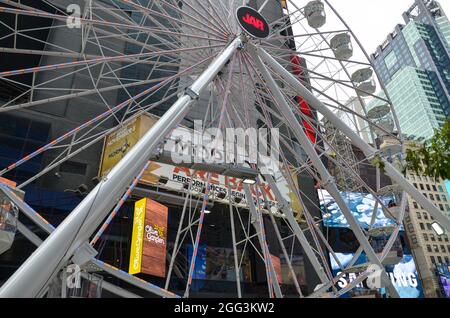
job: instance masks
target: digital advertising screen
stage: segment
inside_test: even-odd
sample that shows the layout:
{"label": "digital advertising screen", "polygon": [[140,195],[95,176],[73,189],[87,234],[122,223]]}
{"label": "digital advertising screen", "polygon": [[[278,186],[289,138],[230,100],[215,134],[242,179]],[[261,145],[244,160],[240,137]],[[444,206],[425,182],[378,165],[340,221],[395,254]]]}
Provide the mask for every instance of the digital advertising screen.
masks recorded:
{"label": "digital advertising screen", "polygon": [[[349,209],[362,227],[368,229],[371,222],[372,214],[374,210],[376,201],[373,195],[365,193],[342,192],[341,195]],[[320,190],[318,191],[324,226],[328,227],[349,228],[348,222],[332,196],[325,190]],[[395,222],[391,219],[385,216],[382,209],[378,206],[376,218],[373,225],[375,227],[395,226]],[[395,198],[387,196],[381,198],[381,200],[385,206],[389,206]]]}
{"label": "digital advertising screen", "polygon": [[450,298],[450,264],[438,264],[437,266],[436,264],[437,273],[438,275],[442,293],[445,298]]}
{"label": "digital advertising screen", "polygon": [[[413,257],[409,254],[405,254],[397,264],[393,265],[389,265],[384,267],[401,298],[423,298],[423,291],[422,287]],[[357,278],[357,274],[353,273],[349,273],[340,279],[337,284],[337,288],[345,288],[350,283]],[[349,265],[355,254],[335,253],[340,263],[345,267]],[[331,254],[330,257],[333,275],[338,276],[341,272],[339,266]],[[360,265],[368,262],[367,258],[363,252],[354,264],[356,265]],[[359,288],[363,288],[362,283],[356,287]],[[385,293],[384,289],[380,289],[381,294]],[[343,297],[349,297],[347,295]]]}

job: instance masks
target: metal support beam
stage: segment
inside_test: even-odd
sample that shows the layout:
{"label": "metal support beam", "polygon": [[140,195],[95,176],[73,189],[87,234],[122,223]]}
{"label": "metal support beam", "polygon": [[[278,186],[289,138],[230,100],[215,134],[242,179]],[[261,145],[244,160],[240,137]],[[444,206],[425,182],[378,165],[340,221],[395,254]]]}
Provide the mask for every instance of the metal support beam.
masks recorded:
{"label": "metal support beam", "polygon": [[328,283],[329,279],[328,279],[322,266],[317,258],[315,253],[311,247],[305,235],[294,216],[292,211],[289,207],[288,203],[283,197],[276,184],[275,181],[271,175],[265,175],[266,180],[270,186],[276,198],[281,210],[286,217],[286,221],[287,220],[308,259],[311,263],[320,281],[324,284]]}
{"label": "metal support beam", "polygon": [[[371,263],[378,265],[382,269],[384,268],[363,232],[357,221],[341,196],[333,178],[321,160],[312,144],[306,135],[302,126],[295,115],[293,111],[284,98],[283,94],[261,59],[259,55],[264,51],[253,46],[249,46],[248,51],[253,58],[258,69],[261,73],[273,95],[276,103],[280,112],[284,118],[301,145],[303,149],[320,175],[323,187],[330,193],[335,200],[344,215],[357,239],[364,250]],[[398,293],[384,270],[383,271],[382,280],[384,281],[391,297],[399,297]],[[277,65],[282,66],[274,60]]]}
{"label": "metal support beam", "polygon": [[[368,144],[349,127],[344,123],[326,106],[318,99],[293,75],[280,64],[263,49],[258,47],[258,55],[278,74],[291,86],[296,89],[299,95],[312,107],[328,119],[331,123],[345,134],[352,142],[355,146],[362,150],[367,158],[373,158],[380,152]],[[445,215],[418,190],[391,164],[386,159],[382,158],[385,168],[385,173],[394,181],[398,184],[420,205],[431,214],[432,217],[443,227],[450,232],[450,219]]]}
{"label": "metal support beam", "polygon": [[236,237],[235,226],[234,215],[232,199],[232,193],[231,189],[229,185],[227,185],[229,202],[229,207],[230,221],[232,238],[233,250],[233,254],[235,267],[236,283],[237,288],[238,298],[242,298],[241,284],[239,260],[238,261],[237,246]]}
{"label": "metal support beam", "polygon": [[[79,246],[88,240],[113,207],[123,193],[151,156],[158,145],[185,116],[190,110],[195,100],[190,95],[184,94],[139,141],[130,151],[72,212],[44,242],[10,278],[0,290],[0,297],[12,298],[23,297],[35,297],[48,283],[72,256]],[[240,38],[236,38],[210,65],[191,86],[190,90],[198,96],[217,75],[236,51],[240,48],[243,42]]]}
{"label": "metal support beam", "polygon": [[[124,281],[129,284],[133,285],[146,291],[162,297],[171,298],[177,298],[180,297],[155,285],[146,282],[125,272],[111,266],[94,258],[93,258],[87,266],[93,266],[103,270],[113,276]],[[44,231],[49,234],[53,232],[55,228],[18,197],[8,188],[0,184],[0,189],[11,201],[15,203],[24,214],[39,227]],[[43,241],[27,228],[19,223],[18,226],[19,231],[25,236],[34,244],[39,246]],[[117,286],[110,284],[112,288]],[[45,294],[45,292],[41,292],[39,295]]]}
{"label": "metal support beam", "polygon": [[252,224],[258,236],[262,252],[264,256],[266,268],[269,272],[268,275],[269,285],[271,283],[273,287],[275,295],[278,299],[283,297],[279,283],[277,277],[270,253],[268,249],[267,244],[264,233],[264,225],[261,213],[257,211],[257,210],[254,204],[253,197],[251,193],[249,185],[244,185],[245,194],[248,206],[251,214]]}
{"label": "metal support beam", "polygon": [[[102,281],[102,288],[118,296],[126,298],[141,298],[141,297],[124,289],[114,285],[106,281]],[[17,227],[18,231],[27,238],[30,242],[36,246],[41,245],[43,241],[35,234],[24,225],[20,222],[18,222]],[[88,279],[88,274],[82,271],[81,275],[83,278]]]}

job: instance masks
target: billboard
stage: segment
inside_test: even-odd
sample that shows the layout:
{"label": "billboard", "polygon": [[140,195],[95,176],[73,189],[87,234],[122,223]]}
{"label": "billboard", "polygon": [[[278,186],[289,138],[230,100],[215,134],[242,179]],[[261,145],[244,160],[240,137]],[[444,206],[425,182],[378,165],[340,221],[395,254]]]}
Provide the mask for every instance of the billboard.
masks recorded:
{"label": "billboard", "polygon": [[[121,128],[107,136],[105,141],[100,170],[100,177],[106,175],[137,143],[142,136],[157,122],[158,118],[155,116],[144,115],[131,120]],[[193,194],[201,195],[206,185],[208,178],[208,174],[204,171],[200,171],[159,162],[151,162],[148,168],[144,173],[139,183],[174,191],[179,191],[193,179]],[[227,186],[230,186],[232,194],[231,199],[240,207],[247,207],[245,199],[245,194],[243,180],[237,178],[211,173],[211,178],[210,185],[211,191],[209,199],[227,204],[229,203],[229,198]],[[293,193],[288,185],[288,181],[284,178],[281,172],[278,171],[274,173],[274,178],[281,193],[285,200],[289,202],[294,212],[300,217],[302,213],[302,207],[295,193]],[[260,192],[260,199],[266,197],[270,206],[277,205],[274,193],[266,182],[261,181],[261,187],[264,194]],[[192,130],[182,127],[177,127],[167,139],[169,140],[181,138],[191,134]],[[296,188],[299,187],[297,178],[291,169],[292,178]],[[252,186],[250,187],[255,198],[257,196]],[[167,181],[162,184],[160,182],[161,178]]]}
{"label": "billboard", "polygon": [[100,176],[103,176],[109,173],[114,166],[127,154],[130,149],[136,145],[139,140],[157,121],[157,117],[151,117],[147,115],[145,115],[129,120],[124,126],[107,136],[105,140],[101,163],[100,170]]}
{"label": "billboard", "polygon": [[145,198],[135,203],[135,209],[133,221],[133,228],[129,272],[131,274],[143,273],[159,277],[165,277],[166,273],[166,260],[167,238],[168,208],[162,204],[147,198]]}
{"label": "billboard", "polygon": [[[401,298],[423,298],[423,291],[422,287],[413,257],[409,254],[405,254],[401,260],[397,264],[384,266],[388,275]],[[339,288],[344,288],[356,278],[358,274],[350,273],[339,279],[336,286]],[[335,253],[344,268],[349,264],[355,254],[351,253],[347,254],[341,253]],[[330,253],[330,257],[333,274],[335,276],[341,274],[340,269],[337,263]],[[354,264],[359,265],[369,263],[366,256],[363,252]],[[363,284],[359,284],[356,288],[363,288]],[[385,293],[384,288],[379,290],[383,294]]]}
{"label": "billboard", "polygon": [[[192,183],[191,191],[193,195],[201,196],[206,188],[208,181],[208,172],[194,170],[186,167],[180,167],[157,162],[151,162],[141,179],[139,183],[158,187],[173,191],[178,191]],[[230,199],[239,207],[244,208],[248,208],[246,200],[243,180],[235,177],[226,176],[215,173],[210,173],[210,188],[209,199],[212,201],[228,204]],[[284,199],[291,203],[292,210],[300,214],[302,210],[301,206],[296,196],[290,190],[287,183],[284,178],[277,178],[277,185]],[[253,186],[250,189],[255,199],[259,194],[261,205],[266,197],[270,206],[277,206],[277,201],[273,192],[269,185],[265,182],[261,180],[260,187],[261,191],[257,194]],[[229,185],[231,192],[231,197],[228,190]]]}
{"label": "billboard", "polygon": [[[341,196],[349,208],[351,212],[362,227],[367,229],[370,225],[373,211],[374,210],[376,201],[373,195],[365,193],[347,192],[341,192]],[[318,191],[324,226],[328,227],[349,228],[349,224],[332,196],[325,190],[320,190]],[[376,217],[373,226],[376,227],[381,227],[394,226],[396,223],[391,219],[385,216],[382,209],[378,206]],[[393,197],[387,196],[380,199],[386,207],[395,199]]]}

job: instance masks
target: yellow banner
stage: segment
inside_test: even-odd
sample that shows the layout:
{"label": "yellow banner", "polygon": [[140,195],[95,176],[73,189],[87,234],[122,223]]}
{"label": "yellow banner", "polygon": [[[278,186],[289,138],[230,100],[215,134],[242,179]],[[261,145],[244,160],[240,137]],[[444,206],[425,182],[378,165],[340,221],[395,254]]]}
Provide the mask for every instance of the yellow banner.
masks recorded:
{"label": "yellow banner", "polygon": [[132,239],[131,248],[129,270],[129,274],[136,274],[141,272],[143,241],[145,221],[147,199],[145,198],[136,202],[135,205],[133,223]]}
{"label": "yellow banner", "polygon": [[144,134],[157,122],[157,118],[144,115],[127,122],[122,128],[107,136],[105,142],[100,171],[100,176],[103,176],[110,172],[113,167],[133,148]]}

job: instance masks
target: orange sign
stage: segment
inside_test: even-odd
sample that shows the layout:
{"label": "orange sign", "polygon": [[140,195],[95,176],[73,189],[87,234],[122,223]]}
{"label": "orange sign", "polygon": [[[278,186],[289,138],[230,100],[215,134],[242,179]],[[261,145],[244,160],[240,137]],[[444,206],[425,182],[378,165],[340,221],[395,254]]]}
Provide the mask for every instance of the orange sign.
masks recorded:
{"label": "orange sign", "polygon": [[[166,273],[166,260],[167,238],[168,208],[161,204],[148,198],[144,198],[136,203],[135,216],[135,221],[133,231],[132,252],[130,262],[130,274],[143,273],[159,277],[165,277]],[[139,220],[144,220],[143,224]]]}

